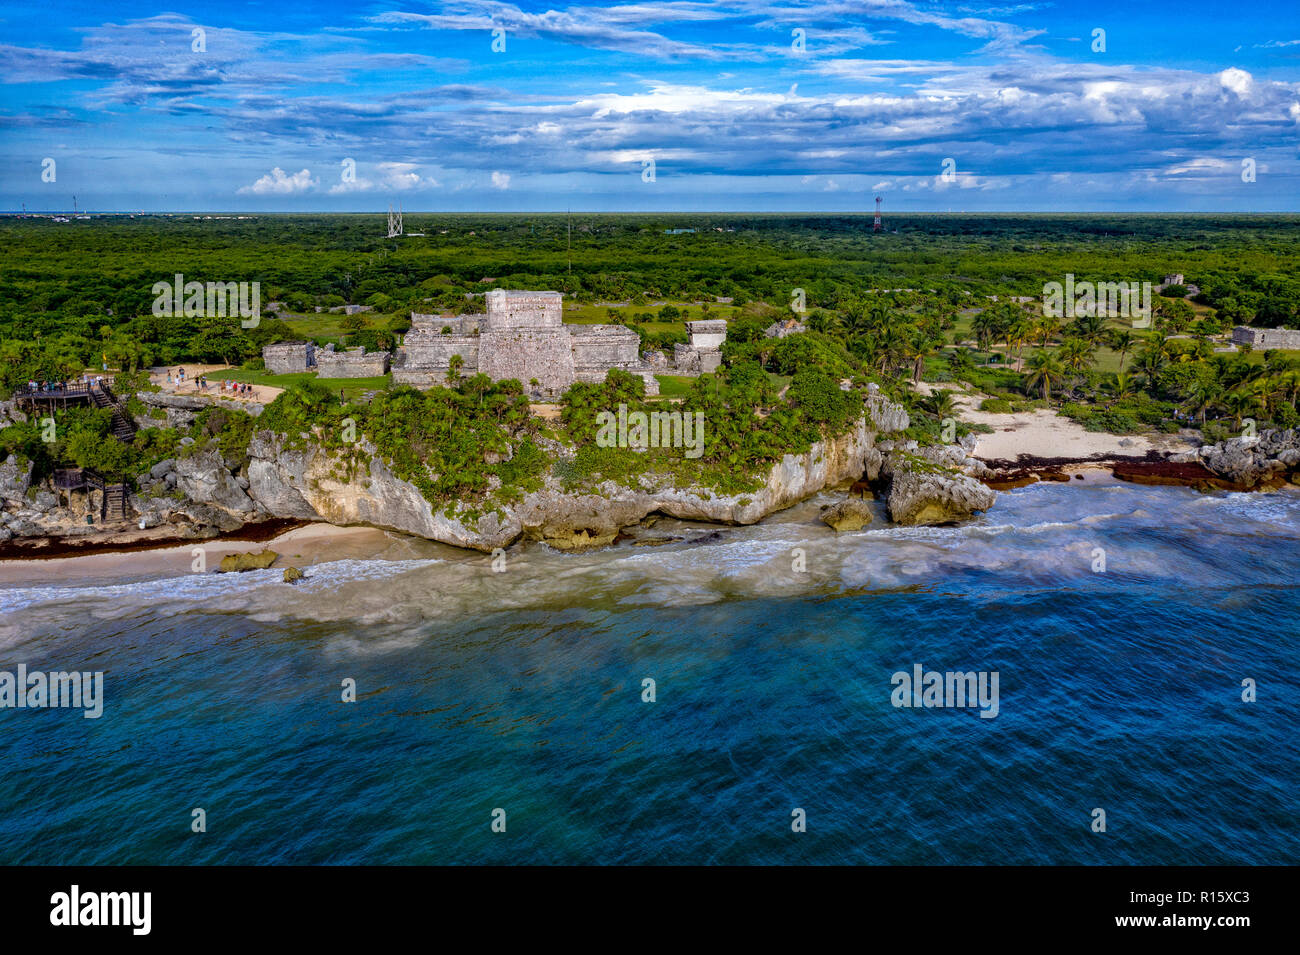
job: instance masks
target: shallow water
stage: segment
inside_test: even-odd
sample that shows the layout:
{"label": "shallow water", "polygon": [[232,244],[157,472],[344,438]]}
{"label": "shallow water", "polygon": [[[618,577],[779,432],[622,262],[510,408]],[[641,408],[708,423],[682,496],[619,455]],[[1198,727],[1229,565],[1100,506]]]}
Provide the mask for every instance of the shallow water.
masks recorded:
{"label": "shallow water", "polygon": [[[817,500],[745,529],[662,521],[646,534],[681,540],[566,556],[536,544],[511,549],[499,574],[488,557],[394,536],[375,559],[317,557],[301,584],[285,586],[277,569],[235,575],[189,574],[0,586],[0,669],[104,670],[106,703],[98,721],[71,710],[0,709],[0,863],[856,862],[923,863],[1292,863],[1299,848],[1300,493],[1202,495],[1184,488],[1042,483],[1002,494],[989,514],[960,528],[875,528],[836,537],[816,520]],[[998,672],[998,716],[981,720],[978,708],[895,708],[890,675],[919,664],[926,669]],[[206,809],[208,832],[190,832],[193,808]],[[358,703],[339,701],[345,678],[358,685]],[[1107,832],[1090,831],[1093,809],[1106,809]],[[1245,678],[1258,681],[1258,702],[1241,701]],[[806,811],[807,832],[791,832],[792,809]],[[493,809],[506,810],[506,833],[490,831]],[[643,679],[656,681],[656,702],[642,702]]]}

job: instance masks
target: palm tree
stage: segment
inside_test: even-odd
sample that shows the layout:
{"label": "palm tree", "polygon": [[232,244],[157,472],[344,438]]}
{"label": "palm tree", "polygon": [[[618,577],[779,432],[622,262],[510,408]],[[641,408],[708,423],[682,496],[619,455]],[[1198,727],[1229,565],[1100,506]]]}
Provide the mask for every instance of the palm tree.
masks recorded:
{"label": "palm tree", "polygon": [[1066,337],[1059,349],[1060,359],[1069,370],[1078,375],[1084,375],[1093,363],[1093,347],[1089,341],[1080,337]]}
{"label": "palm tree", "polygon": [[1259,398],[1246,389],[1228,391],[1222,398],[1222,403],[1227,411],[1234,416],[1236,428],[1240,429],[1244,418],[1259,407]]}
{"label": "palm tree", "polygon": [[1167,363],[1167,356],[1164,340],[1149,340],[1147,344],[1137,356],[1137,364],[1147,378],[1149,382],[1153,382]]}
{"label": "palm tree", "polygon": [[1198,379],[1192,386],[1188,396],[1188,403],[1191,410],[1199,414],[1202,427],[1205,427],[1207,411],[1221,399],[1222,389],[1218,382],[1209,378]]}
{"label": "palm tree", "polygon": [[1060,320],[1050,315],[1044,315],[1035,322],[1035,336],[1040,339],[1041,347],[1045,349],[1050,339],[1059,335],[1062,328]]}
{"label": "palm tree", "polygon": [[923,376],[925,362],[928,357],[936,352],[944,343],[942,336],[937,334],[928,334],[923,330],[919,329],[905,339],[903,354],[911,360],[913,381],[918,383]]}
{"label": "palm tree", "polygon": [[809,315],[808,326],[812,331],[825,334],[833,333],[841,324],[839,317],[835,313],[820,309],[816,309]]}
{"label": "palm tree", "polygon": [[1028,317],[1021,315],[1012,325],[1008,334],[1008,341],[1009,349],[1014,348],[1016,361],[1019,362],[1023,354],[1024,348],[1034,332],[1034,326]]}
{"label": "palm tree", "polygon": [[946,389],[934,389],[923,404],[925,410],[939,420],[955,416],[956,406],[951,390]]}
{"label": "palm tree", "polygon": [[1117,401],[1122,401],[1127,398],[1132,396],[1135,388],[1134,384],[1129,375],[1121,371],[1116,373],[1114,383],[1114,396]]}
{"label": "palm tree", "polygon": [[1071,332],[1077,336],[1094,345],[1106,336],[1106,318],[1100,315],[1093,314],[1080,316],[1072,323]]}
{"label": "palm tree", "polygon": [[868,333],[872,328],[868,312],[861,302],[854,302],[844,310],[843,325],[849,334],[855,336],[862,336]]}
{"label": "palm tree", "polygon": [[1041,350],[1030,356],[1028,364],[1029,371],[1026,380],[1027,386],[1032,387],[1041,386],[1044,400],[1051,402],[1051,389],[1054,385],[1058,385],[1064,380],[1065,370],[1061,361],[1053,351]]}
{"label": "palm tree", "polygon": [[1119,353],[1120,358],[1119,371],[1123,373],[1126,354],[1137,344],[1138,338],[1132,332],[1126,329],[1111,331],[1110,338],[1110,347]]}
{"label": "palm tree", "polygon": [[950,370],[954,376],[959,378],[970,373],[975,366],[969,349],[958,345],[954,341],[954,349],[948,360]]}
{"label": "palm tree", "polygon": [[972,318],[971,325],[972,332],[975,337],[977,345],[982,351],[988,351],[990,343],[998,336],[1000,329],[997,318],[991,309],[986,308]]}

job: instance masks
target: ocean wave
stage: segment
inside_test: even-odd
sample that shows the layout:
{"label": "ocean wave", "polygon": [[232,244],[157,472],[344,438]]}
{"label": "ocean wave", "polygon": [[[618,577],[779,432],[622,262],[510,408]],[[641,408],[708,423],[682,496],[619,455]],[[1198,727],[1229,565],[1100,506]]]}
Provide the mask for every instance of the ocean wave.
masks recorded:
{"label": "ocean wave", "polygon": [[[207,605],[222,598],[234,596],[247,600],[252,590],[270,587],[284,588],[283,568],[273,568],[235,573],[200,573],[119,583],[91,583],[75,586],[65,584],[19,587],[0,590],[0,612],[7,613],[39,606],[73,601],[81,603],[92,601],[100,605],[120,603],[133,609],[145,604],[201,602]],[[385,578],[445,562],[433,558],[385,561],[348,559],[311,565],[303,570],[304,578],[295,585],[295,590],[313,593],[328,591],[347,583]]]}

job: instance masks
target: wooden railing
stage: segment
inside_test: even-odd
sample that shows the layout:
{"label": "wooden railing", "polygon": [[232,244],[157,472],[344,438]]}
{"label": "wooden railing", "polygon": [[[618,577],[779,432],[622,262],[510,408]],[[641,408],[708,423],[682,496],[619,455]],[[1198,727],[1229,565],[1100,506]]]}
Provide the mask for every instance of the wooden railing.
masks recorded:
{"label": "wooden railing", "polygon": [[54,483],[57,488],[65,490],[75,490],[87,488],[103,491],[107,485],[103,477],[91,468],[71,468],[69,469],[56,469],[53,476]]}

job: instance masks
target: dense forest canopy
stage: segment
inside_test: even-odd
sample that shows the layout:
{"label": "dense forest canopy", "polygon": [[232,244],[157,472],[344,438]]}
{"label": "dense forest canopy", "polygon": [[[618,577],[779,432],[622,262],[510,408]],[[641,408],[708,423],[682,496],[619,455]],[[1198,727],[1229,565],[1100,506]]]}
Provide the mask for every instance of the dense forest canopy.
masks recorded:
{"label": "dense forest canopy", "polygon": [[[426,235],[385,239],[381,215],[262,216],[245,218],[113,217],[56,223],[48,219],[5,219],[0,226],[0,337],[29,337],[34,331],[94,333],[150,312],[152,284],[180,272],[190,281],[260,281],[263,302],[281,300],[297,305],[368,303],[387,313],[430,301],[447,306],[486,286],[557,289],[577,301],[625,301],[641,296],[680,302],[725,296],[785,304],[795,288],[803,288],[810,306],[835,307],[868,289],[916,288],[948,293],[1041,295],[1043,283],[1069,273],[1092,280],[1159,281],[1166,272],[1183,273],[1215,302],[1233,298],[1250,318],[1264,304],[1294,319],[1300,298],[1296,269],[1300,216],[913,215],[887,217],[885,233],[873,234],[871,216],[698,215],[411,215],[406,229]],[[695,233],[665,234],[677,228],[695,228]]]}
{"label": "dense forest canopy", "polygon": [[[406,214],[407,236],[386,239],[380,215],[152,216],[55,220],[11,217],[0,222],[0,399],[30,381],[59,381],[107,367],[123,388],[149,387],[141,368],[187,362],[220,362],[259,376],[263,344],[299,336],[387,350],[410,325],[409,312],[482,312],[484,292],[494,287],[561,290],[569,321],[620,321],[637,329],[647,350],[686,340],[682,320],[716,314],[729,320],[723,371],[696,382],[663,380],[666,398],[704,408],[736,426],[728,458],[662,466],[740,474],[843,424],[838,383],[879,386],[913,412],[913,437],[938,441],[954,411],[943,393],[923,399],[912,387],[921,381],[966,383],[984,395],[984,410],[994,412],[1051,406],[1092,429],[1126,433],[1195,427],[1215,441],[1245,427],[1300,425],[1300,354],[1232,348],[1225,341],[1233,324],[1300,327],[1299,216],[1077,215],[896,215],[876,234],[870,215],[460,215]],[[101,413],[65,414],[53,446],[26,423],[0,431],[0,451],[35,459],[46,469],[70,461],[126,478],[173,448],[176,435],[145,427],[125,451],[105,439],[110,422]],[[1055,319],[1042,308],[1046,281],[1159,283],[1169,273],[1183,274],[1185,284],[1162,289],[1148,323],[1095,316]],[[239,318],[153,315],[153,286],[179,275],[189,282],[259,282],[262,311],[256,327],[242,328]],[[376,433],[393,437],[422,414],[441,415],[465,403],[467,384],[450,380],[433,398],[393,394],[376,404]],[[804,330],[779,340],[765,334],[802,297]],[[615,456],[588,449],[576,473],[610,473]],[[204,422],[237,446],[248,428],[224,420]],[[566,395],[567,408],[583,407],[604,385]],[[348,304],[370,306],[366,314],[340,315],[327,311]],[[452,491],[431,483],[429,495],[441,501]],[[467,471],[486,481],[497,464]],[[506,383],[501,400],[523,400]],[[291,385],[264,374],[264,384]]]}

